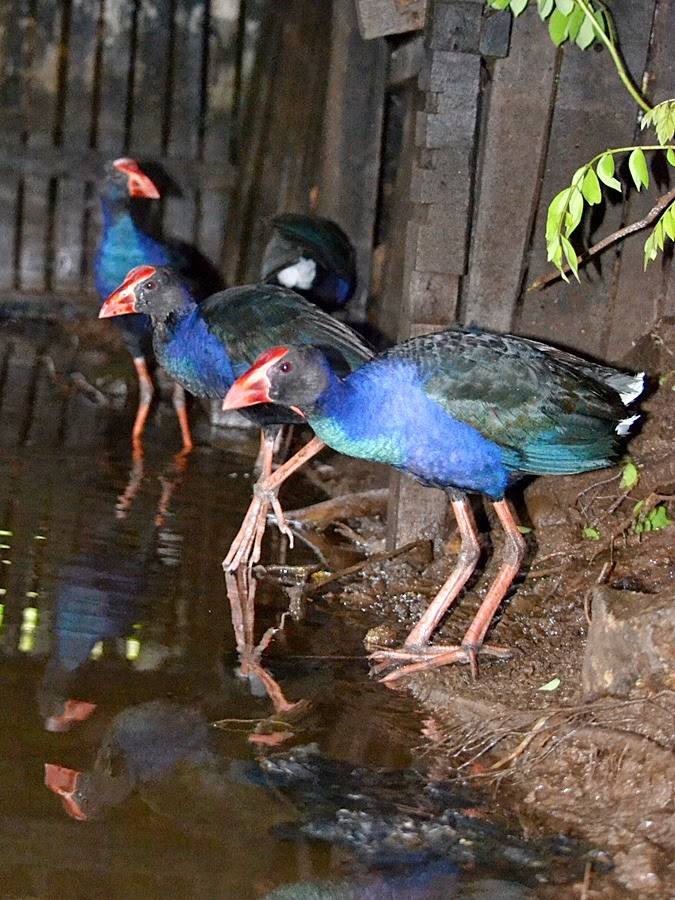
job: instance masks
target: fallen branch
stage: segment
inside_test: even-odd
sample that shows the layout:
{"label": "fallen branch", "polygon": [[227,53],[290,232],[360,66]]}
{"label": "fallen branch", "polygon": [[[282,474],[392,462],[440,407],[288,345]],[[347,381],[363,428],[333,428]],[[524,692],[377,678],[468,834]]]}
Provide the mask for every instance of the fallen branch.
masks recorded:
{"label": "fallen branch", "polygon": [[305,592],[308,596],[315,594],[323,589],[328,585],[348,576],[353,575],[374,564],[395,558],[418,548],[425,546],[429,548],[431,554],[431,542],[427,539],[422,539],[407,544],[392,551],[375,554],[363,561],[341,570],[331,575],[325,577],[306,587]]}
{"label": "fallen branch", "polygon": [[355,518],[370,515],[380,515],[386,513],[389,494],[388,488],[384,488],[346,494],[310,506],[285,512],[287,522],[296,526],[318,530],[323,530],[339,519]]}

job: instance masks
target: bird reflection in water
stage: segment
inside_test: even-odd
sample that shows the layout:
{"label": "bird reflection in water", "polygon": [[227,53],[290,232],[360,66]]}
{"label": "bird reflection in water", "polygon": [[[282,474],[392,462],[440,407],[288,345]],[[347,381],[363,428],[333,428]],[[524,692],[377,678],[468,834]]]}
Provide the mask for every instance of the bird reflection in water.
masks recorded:
{"label": "bird reflection in water", "polygon": [[[60,571],[56,588],[52,651],[37,693],[38,708],[48,731],[66,731],[92,714],[96,707],[94,703],[72,697],[83,688],[78,681],[96,646],[103,642],[131,638],[138,624],[145,619],[144,600],[147,567],[154,553],[166,558],[161,545],[167,541],[165,522],[170,513],[170,502],[187,466],[188,453],[183,451],[175,456],[166,470],[159,475],[160,496],[155,507],[139,506],[133,520],[128,519],[145,476],[143,448],[139,444],[134,452],[129,480],[116,505],[114,517],[101,518],[99,510],[86,517],[88,522],[101,523],[82,538],[81,545]],[[176,563],[174,558],[165,560],[167,565]]]}

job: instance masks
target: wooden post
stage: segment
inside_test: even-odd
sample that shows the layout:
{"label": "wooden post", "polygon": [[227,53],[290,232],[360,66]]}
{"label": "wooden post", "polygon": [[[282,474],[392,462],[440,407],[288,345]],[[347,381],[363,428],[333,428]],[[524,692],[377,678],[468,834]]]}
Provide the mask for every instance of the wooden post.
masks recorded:
{"label": "wooden post", "polygon": [[[460,282],[466,271],[478,124],[481,77],[480,49],[483,3],[479,2],[456,3],[451,0],[435,0],[431,3],[425,31],[426,60],[419,78],[420,108],[417,117],[410,186],[411,212],[407,230],[403,284],[403,301],[399,322],[399,340],[444,328],[457,319]],[[425,488],[397,473],[391,475],[388,517],[388,546],[393,547],[423,536],[436,536],[443,522],[446,510],[446,498],[443,492]]]}
{"label": "wooden post", "polygon": [[377,38],[366,42],[359,33],[356,12],[352,3],[334,2],[332,10],[330,63],[324,125],[322,161],[319,182],[317,211],[338,222],[353,242],[357,251],[357,292],[348,305],[350,321],[364,321],[369,290],[372,251],[377,201],[388,53],[384,40]]}

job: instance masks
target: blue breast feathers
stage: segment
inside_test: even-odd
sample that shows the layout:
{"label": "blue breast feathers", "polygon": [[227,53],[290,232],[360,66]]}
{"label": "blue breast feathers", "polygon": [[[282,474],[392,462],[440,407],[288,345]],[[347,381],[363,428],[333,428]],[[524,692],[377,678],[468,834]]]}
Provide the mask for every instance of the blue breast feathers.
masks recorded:
{"label": "blue breast feathers", "polygon": [[199,310],[196,308],[181,318],[172,329],[171,340],[164,342],[161,347],[155,347],[158,360],[170,375],[196,396],[218,398],[223,398],[235,380],[235,374],[226,350],[222,343],[210,332],[206,324],[199,314]]}
{"label": "blue breast feathers", "polygon": [[345,382],[332,384],[325,402],[320,403],[316,416],[310,416],[310,422],[319,436],[335,449],[348,454],[391,464],[429,485],[479,491],[493,498],[501,498],[513,476],[505,464],[501,448],[481,435],[476,429],[455,419],[425,393],[415,366],[403,362],[393,365],[389,360],[386,365],[370,364],[352,374]]}
{"label": "blue breast feathers", "polygon": [[140,231],[136,226],[130,214],[128,213],[112,221],[107,222],[104,217],[104,234],[98,249],[94,270],[96,289],[102,300],[118,287],[131,269],[139,265],[169,265],[181,267],[186,262],[181,255],[165,245]]}

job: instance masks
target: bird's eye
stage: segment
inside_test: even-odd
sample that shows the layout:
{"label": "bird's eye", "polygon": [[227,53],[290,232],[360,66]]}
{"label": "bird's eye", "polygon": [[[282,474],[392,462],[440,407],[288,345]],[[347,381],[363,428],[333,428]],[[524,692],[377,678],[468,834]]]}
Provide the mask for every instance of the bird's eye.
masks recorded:
{"label": "bird's eye", "polygon": [[284,362],[279,366],[281,372],[283,373],[287,373],[291,371],[293,367],[291,363],[287,361]]}
{"label": "bird's eye", "polygon": [[154,290],[156,286],[156,282],[153,280],[149,280],[144,284],[144,288],[148,290]]}

